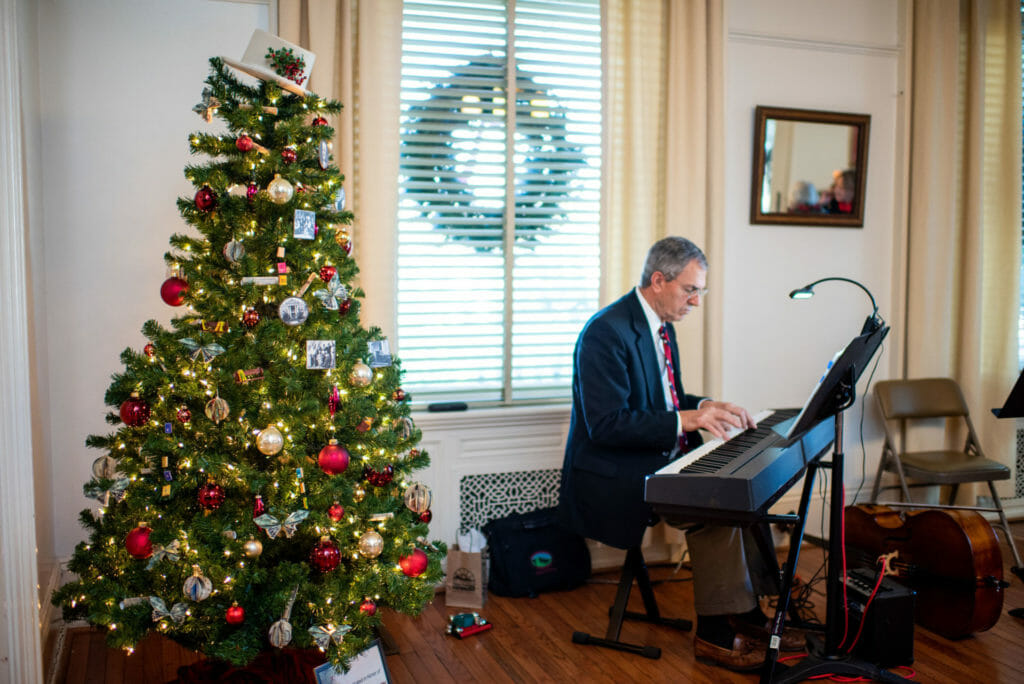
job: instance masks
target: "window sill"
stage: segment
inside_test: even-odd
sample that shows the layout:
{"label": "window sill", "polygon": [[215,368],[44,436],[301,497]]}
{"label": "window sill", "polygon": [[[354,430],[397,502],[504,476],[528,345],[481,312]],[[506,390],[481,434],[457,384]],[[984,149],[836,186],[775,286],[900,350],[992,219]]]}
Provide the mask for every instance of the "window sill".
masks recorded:
{"label": "window sill", "polygon": [[570,404],[546,404],[542,405],[477,408],[470,408],[464,411],[440,412],[432,412],[425,410],[414,410],[411,415],[415,424],[423,431],[453,429],[468,427],[480,428],[492,426],[496,427],[535,426],[539,424],[556,424],[568,421],[571,408]]}

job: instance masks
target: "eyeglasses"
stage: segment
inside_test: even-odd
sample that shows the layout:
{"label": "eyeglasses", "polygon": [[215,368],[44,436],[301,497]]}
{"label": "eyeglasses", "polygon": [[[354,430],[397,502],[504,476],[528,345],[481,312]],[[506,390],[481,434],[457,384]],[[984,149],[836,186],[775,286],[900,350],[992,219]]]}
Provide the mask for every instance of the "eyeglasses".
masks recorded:
{"label": "eyeglasses", "polygon": [[693,286],[683,286],[682,289],[688,299],[698,295],[701,299],[705,299],[708,293],[708,288],[700,288]]}

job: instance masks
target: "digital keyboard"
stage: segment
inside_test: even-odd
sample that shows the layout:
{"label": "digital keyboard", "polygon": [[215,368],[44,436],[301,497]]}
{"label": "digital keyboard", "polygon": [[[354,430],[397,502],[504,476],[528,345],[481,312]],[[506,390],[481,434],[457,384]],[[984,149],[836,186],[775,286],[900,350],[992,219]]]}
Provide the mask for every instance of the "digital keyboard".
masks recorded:
{"label": "digital keyboard", "polygon": [[801,478],[807,465],[825,452],[834,441],[834,417],[824,420],[791,441],[785,437],[800,409],[779,409],[755,415],[756,428],[746,430],[726,441],[715,439],[682,456],[645,479],[645,499],[659,515],[670,519],[752,522],[765,515],[770,507]]}

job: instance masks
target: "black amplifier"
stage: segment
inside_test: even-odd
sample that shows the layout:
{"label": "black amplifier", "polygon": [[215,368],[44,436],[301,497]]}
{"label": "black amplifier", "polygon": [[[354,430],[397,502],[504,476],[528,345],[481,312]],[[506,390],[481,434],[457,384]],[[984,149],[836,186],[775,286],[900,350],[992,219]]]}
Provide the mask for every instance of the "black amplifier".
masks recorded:
{"label": "black amplifier", "polygon": [[865,607],[877,581],[877,572],[863,567],[849,570],[847,578],[847,599],[849,614],[848,642],[853,639],[863,622],[864,626],[853,652],[862,659],[883,667],[892,667],[898,665],[910,665],[913,661],[915,591],[895,581],[889,577],[884,578],[865,615]]}

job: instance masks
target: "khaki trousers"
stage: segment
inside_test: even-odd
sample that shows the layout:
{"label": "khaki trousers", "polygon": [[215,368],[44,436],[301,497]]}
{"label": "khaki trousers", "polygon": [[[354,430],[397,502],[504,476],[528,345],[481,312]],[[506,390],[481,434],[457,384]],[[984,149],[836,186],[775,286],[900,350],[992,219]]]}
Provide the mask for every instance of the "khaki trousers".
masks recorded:
{"label": "khaki trousers", "polygon": [[758,596],[778,594],[777,584],[763,560],[752,533],[745,528],[711,525],[703,525],[685,530],[693,574],[695,610],[698,615],[715,615],[738,614],[752,610],[757,604]]}

